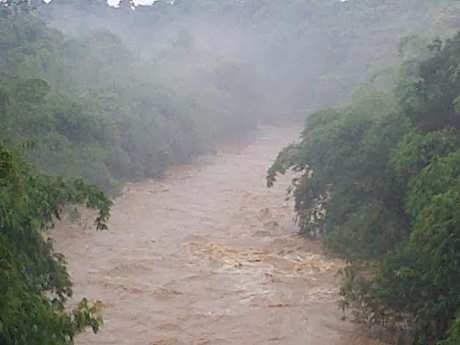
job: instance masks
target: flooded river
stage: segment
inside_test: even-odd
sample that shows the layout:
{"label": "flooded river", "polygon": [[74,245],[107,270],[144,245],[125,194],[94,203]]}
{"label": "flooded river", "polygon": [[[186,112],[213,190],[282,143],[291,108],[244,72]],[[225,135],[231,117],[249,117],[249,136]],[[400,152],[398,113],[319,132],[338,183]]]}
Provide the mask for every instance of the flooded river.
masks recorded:
{"label": "flooded river", "polygon": [[246,145],[236,145],[200,159],[192,164],[173,168],[163,180],[128,185],[124,193],[115,202],[109,231],[99,232],[76,225],[62,226],[54,232],[57,250],[68,256],[76,300],[84,296],[94,300],[100,300],[105,326],[96,336],[89,332],[78,337],[76,345],[254,345],[259,344],[320,345],[350,344],[351,325],[343,320],[337,306],[336,272],[341,263],[322,256],[317,244],[305,240],[297,235],[291,201],[285,201],[289,177],[283,178],[272,190],[265,187],[266,170],[279,150],[297,136],[297,129],[265,127],[255,131],[253,140]]}

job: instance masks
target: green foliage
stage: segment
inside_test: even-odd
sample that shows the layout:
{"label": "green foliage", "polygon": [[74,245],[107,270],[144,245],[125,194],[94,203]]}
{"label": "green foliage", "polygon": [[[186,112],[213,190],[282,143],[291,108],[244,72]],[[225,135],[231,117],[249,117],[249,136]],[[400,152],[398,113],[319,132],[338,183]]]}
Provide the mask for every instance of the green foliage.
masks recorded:
{"label": "green foliage", "polygon": [[403,70],[404,77],[397,89],[401,105],[404,110],[406,115],[412,119],[420,129],[427,131],[437,130],[449,127],[459,128],[460,124],[459,115],[456,109],[456,100],[459,94],[460,84],[460,34],[458,34],[444,43],[436,39],[430,46],[431,53],[429,57],[419,61],[409,60]]}
{"label": "green foliage", "polygon": [[[381,325],[410,336],[413,344],[458,344],[458,311],[460,307],[460,229],[458,208],[460,204],[460,146],[457,111],[455,107],[460,90],[456,75],[459,67],[459,34],[444,42],[437,40],[430,46],[430,53],[405,62],[400,81],[395,89],[396,105],[392,96],[384,96],[368,91],[359,93],[350,106],[337,110],[324,111],[311,115],[299,142],[282,151],[269,172],[268,181],[271,186],[278,175],[293,167],[302,174],[292,182],[302,231],[310,233],[317,227],[326,246],[331,252],[348,260],[351,264],[343,273],[342,308],[352,310],[357,319],[368,323]],[[315,217],[318,208],[323,209],[319,217]]]}
{"label": "green foliage", "polygon": [[411,180],[409,186],[407,194],[407,212],[415,219],[429,205],[433,203],[433,198],[448,191],[456,185],[459,180],[460,174],[460,150],[443,157],[433,159],[430,165],[421,170],[419,174]]}
{"label": "green foliage", "polygon": [[36,344],[71,344],[75,334],[90,326],[96,333],[102,321],[97,315],[95,306],[84,300],[72,311],[66,312],[65,303],[72,293],[70,278],[66,270],[64,257],[53,250],[52,242],[46,239],[44,232],[53,226],[54,220],[59,218],[67,204],[80,205],[99,210],[95,223],[97,229],[106,229],[111,203],[105,196],[94,188],[85,184],[80,180],[65,180],[61,178],[53,178],[39,174],[12,151],[0,143],[0,339],[2,343],[23,345]]}
{"label": "green foliage", "polygon": [[416,131],[411,131],[402,139],[397,148],[390,158],[390,165],[402,183],[408,183],[409,179],[415,176],[424,168],[436,157],[443,157],[456,150],[460,145],[460,140],[457,131],[450,129],[448,130],[438,131],[426,133],[420,133]]}
{"label": "green foliage", "polygon": [[453,325],[449,331],[449,337],[444,341],[440,343],[443,345],[455,345],[459,343],[460,343],[460,316],[457,316],[457,317],[454,322]]}
{"label": "green foliage", "polygon": [[[116,192],[124,181],[160,176],[170,164],[187,161],[192,157],[209,150],[214,142],[254,127],[259,119],[297,115],[302,109],[334,104],[350,96],[353,86],[371,73],[369,66],[382,67],[382,62],[395,60],[394,48],[401,37],[423,28],[426,18],[436,18],[436,27],[427,34],[450,31],[458,7],[450,0],[437,4],[427,1],[412,0],[402,3],[396,0],[377,3],[291,0],[283,4],[267,0],[246,2],[224,1],[178,1],[172,6],[166,0],[132,11],[125,1],[120,9],[109,8],[104,1],[58,0],[46,5],[38,1],[2,1],[0,20],[0,85],[0,134],[17,145],[33,141],[35,149],[26,153],[27,157],[47,173],[82,178],[106,191]],[[412,34],[400,47],[408,66],[422,45]],[[31,11],[30,2],[38,8]]]}
{"label": "green foliage", "polygon": [[[0,3],[0,136],[9,146],[20,152],[43,173],[39,173],[1,143],[0,152],[0,342],[16,344],[70,344],[75,334],[89,325],[96,332],[99,326],[95,306],[84,301],[70,313],[63,306],[72,291],[63,256],[55,253],[43,233],[58,218],[66,204],[80,204],[99,209],[96,227],[105,228],[111,202],[83,180],[113,193],[125,181],[161,175],[170,164],[181,162],[210,149],[215,141],[254,127],[258,120],[335,104],[351,96],[352,104],[344,109],[319,111],[310,117],[300,141],[281,152],[268,174],[267,183],[272,186],[278,174],[293,169],[299,173],[292,186],[300,228],[304,233],[323,237],[329,249],[362,268],[348,275],[350,284],[343,287],[345,302],[371,322],[408,322],[421,343],[457,336],[458,327],[453,321],[459,308],[454,286],[459,282],[444,275],[457,275],[457,220],[453,210],[458,198],[459,58],[459,35],[443,43],[438,39],[427,49],[412,35],[400,45],[400,55],[404,62],[395,97],[376,88],[384,73],[371,73],[370,66],[380,67],[397,58],[392,49],[400,38],[425,29],[427,20],[434,23],[428,34],[445,33],[457,27],[458,4],[454,0],[360,1],[313,0],[271,1],[176,1],[173,6],[161,0],[151,7],[131,12],[126,1],[120,10],[109,8],[103,0],[91,1],[56,0],[46,6],[37,1],[9,0]],[[351,89],[370,74],[375,74],[373,85],[367,85],[352,96]],[[386,91],[393,81],[383,80]],[[73,177],[69,180],[54,176]]]}
{"label": "green foliage", "polygon": [[409,122],[397,114],[397,107],[389,95],[375,91],[366,90],[356,95],[353,105],[339,111],[334,110],[318,112],[309,117],[306,128],[299,143],[282,152],[269,171],[268,182],[272,185],[277,173],[284,173],[289,167],[302,172],[302,176],[294,182],[294,192],[299,222],[302,232],[324,236],[329,247],[347,257],[364,258],[375,257],[389,250],[394,242],[402,239],[405,235],[405,219],[398,214],[397,207],[400,197],[398,184],[389,172],[387,161],[394,145],[410,128]]}
{"label": "green foliage", "polygon": [[[18,148],[26,142],[34,142],[34,149],[26,152],[27,158],[48,174],[82,178],[108,192],[116,192],[123,181],[160,176],[170,164],[186,161],[198,154],[208,151],[215,140],[252,128],[258,116],[253,106],[256,96],[247,79],[255,79],[247,69],[236,61],[230,61],[222,56],[197,56],[193,41],[186,44],[182,41],[167,48],[154,59],[144,59],[133,54],[115,34],[100,29],[75,39],[47,26],[34,12],[13,12],[0,17],[0,29],[2,33],[0,58],[0,135]],[[182,71],[177,56],[191,57]]]}

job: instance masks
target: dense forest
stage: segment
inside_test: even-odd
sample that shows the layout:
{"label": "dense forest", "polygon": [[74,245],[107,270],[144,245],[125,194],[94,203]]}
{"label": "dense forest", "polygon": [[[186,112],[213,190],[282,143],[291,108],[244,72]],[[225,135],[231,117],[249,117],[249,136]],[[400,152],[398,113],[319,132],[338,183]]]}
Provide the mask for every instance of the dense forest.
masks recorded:
{"label": "dense forest", "polygon": [[106,195],[117,195],[125,182],[161,176],[168,167],[212,150],[221,139],[239,137],[263,122],[285,122],[299,120],[311,113],[300,141],[282,151],[269,173],[268,184],[274,183],[277,174],[292,168],[300,174],[293,186],[300,227],[305,234],[322,237],[328,249],[351,263],[343,273],[343,309],[352,309],[357,320],[391,328],[421,344],[433,344],[441,340],[450,345],[460,343],[459,244],[456,210],[460,196],[458,186],[460,87],[460,35],[454,36],[460,22],[460,4],[454,0],[361,1],[309,0],[270,1],[160,0],[145,8],[124,0],[117,9],[100,0],[56,0],[46,4],[40,1],[0,0],[0,344],[72,344],[75,334],[90,326],[96,332],[101,324],[96,305],[84,300],[70,312],[66,304],[73,291],[63,255],[56,253],[46,233],[70,205],[97,209],[96,228],[106,229],[112,203]]}
{"label": "dense forest", "polygon": [[344,108],[320,110],[309,117],[299,142],[285,148],[280,154],[269,172],[267,181],[270,186],[275,182],[277,174],[293,168],[299,175],[293,182],[293,191],[300,229],[307,235],[321,237],[330,252],[347,260],[350,264],[344,271],[341,292],[343,310],[351,310],[356,320],[375,326],[382,326],[398,335],[398,343],[429,344],[460,344],[460,233],[458,208],[460,204],[460,110],[459,106],[460,94],[460,33],[444,41],[438,39],[403,61],[399,71],[398,81],[391,91],[370,83],[357,90],[350,104]]}
{"label": "dense forest", "polygon": [[[33,142],[37,149],[26,152],[28,158],[48,174],[81,177],[107,192],[115,191],[122,181],[159,176],[169,164],[185,161],[194,155],[209,150],[211,141],[225,134],[254,126],[256,118],[243,98],[250,94],[243,89],[247,84],[237,78],[246,75],[237,64],[210,58],[203,62],[197,55],[196,68],[201,69],[202,64],[206,66],[206,71],[191,71],[200,74],[200,79],[181,74],[182,80],[172,81],[178,88],[172,89],[162,81],[158,68],[154,62],[142,60],[126,47],[112,32],[98,30],[77,38],[65,36],[61,32],[51,28],[33,12],[23,11],[18,14],[3,15],[0,22],[2,36],[0,65],[3,106],[2,136],[14,145],[21,145],[26,141]],[[218,80],[220,74],[230,74],[236,79],[228,82]],[[169,55],[185,55],[179,46],[177,51],[171,51]],[[181,93],[182,84],[191,91],[187,94]],[[195,87],[192,82],[201,86]]]}
{"label": "dense forest", "polygon": [[[31,141],[36,148],[24,154],[46,174],[79,177],[107,192],[117,192],[124,181],[160,176],[168,165],[186,161],[196,155],[210,150],[215,142],[225,136],[239,135],[252,128],[261,120],[302,118],[307,111],[338,104],[349,98],[355,86],[370,76],[387,75],[388,64],[397,58],[394,50],[400,39],[423,28],[428,38],[438,32],[446,35],[453,30],[460,7],[449,0],[435,5],[430,1],[390,1],[384,3],[291,1],[286,4],[269,1],[177,1],[173,4],[159,0],[153,5],[132,10],[128,2],[122,2],[119,8],[110,7],[103,1],[60,1],[45,4],[37,0],[9,14],[4,10],[0,19],[1,37],[0,61],[2,105],[1,135],[16,147]],[[422,25],[428,19],[435,23],[431,32]]]}

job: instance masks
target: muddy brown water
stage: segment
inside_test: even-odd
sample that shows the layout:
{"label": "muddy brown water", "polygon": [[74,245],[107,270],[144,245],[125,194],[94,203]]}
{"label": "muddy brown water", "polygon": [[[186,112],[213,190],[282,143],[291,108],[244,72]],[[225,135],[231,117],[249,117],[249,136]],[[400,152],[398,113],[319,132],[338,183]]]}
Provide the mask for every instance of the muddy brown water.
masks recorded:
{"label": "muddy brown water", "polygon": [[250,345],[263,344],[318,345],[351,344],[352,325],[342,320],[337,305],[336,273],[342,263],[322,255],[318,245],[298,236],[291,201],[286,201],[286,191],[290,178],[284,176],[272,190],[265,187],[266,171],[278,151],[298,135],[298,129],[265,127],[254,132],[254,139],[244,146],[233,145],[191,164],[173,168],[163,180],[129,184],[114,204],[109,231],[99,232],[76,225],[61,225],[53,233],[57,250],[67,255],[76,301],[85,296],[92,300],[100,300],[105,325],[97,335],[88,332],[78,336],[77,345]]}

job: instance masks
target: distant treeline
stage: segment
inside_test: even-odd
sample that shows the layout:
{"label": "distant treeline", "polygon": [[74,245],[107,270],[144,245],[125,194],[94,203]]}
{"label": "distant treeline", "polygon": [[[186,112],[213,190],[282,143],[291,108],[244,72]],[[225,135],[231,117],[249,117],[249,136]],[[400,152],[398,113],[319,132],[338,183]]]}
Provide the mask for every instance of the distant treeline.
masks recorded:
{"label": "distant treeline", "polygon": [[301,175],[293,183],[293,191],[300,229],[307,235],[320,236],[329,252],[345,258],[350,265],[343,271],[342,302],[343,310],[352,310],[356,319],[372,326],[381,326],[398,335],[398,344],[436,345],[460,345],[460,56],[460,33],[445,41],[436,40],[402,63],[397,84],[393,90],[387,91],[371,83],[358,90],[350,105],[342,108],[319,111],[309,117],[299,142],[284,149],[268,173],[268,185],[274,184],[277,174],[292,168]]}
{"label": "distant treeline", "polygon": [[[116,192],[124,181],[160,176],[169,165],[185,161],[196,155],[210,150],[215,142],[225,136],[235,136],[254,127],[259,120],[292,118],[310,109],[337,104],[348,97],[355,84],[387,66],[382,61],[393,61],[399,38],[423,28],[427,35],[450,31],[460,7],[455,1],[379,1],[363,2],[315,1],[293,0],[285,2],[260,0],[246,2],[197,0],[159,1],[153,6],[133,9],[124,0],[119,9],[110,8],[103,0],[56,0],[47,5],[39,1],[17,1],[9,1],[13,6],[3,6],[0,22],[0,135],[13,147],[27,147],[26,157],[47,174],[80,177],[107,192]],[[423,24],[427,20],[434,22],[432,29]]]}
{"label": "distant treeline", "polygon": [[[32,12],[26,10],[11,14],[5,8],[0,18],[0,136],[10,145],[18,147],[28,142],[26,156],[47,174],[80,177],[106,191],[114,191],[122,181],[159,176],[172,163],[182,162],[209,149],[216,138],[237,133],[254,127],[257,117],[244,99],[249,93],[240,94],[246,86],[232,85],[228,79],[219,80],[220,76],[231,75],[235,84],[244,73],[239,65],[221,60],[189,61],[189,67],[202,63],[204,69],[195,81],[185,74],[178,76],[171,73],[171,78],[180,78],[169,83],[162,82],[159,71],[166,66],[175,54],[186,55],[182,47],[171,48],[163,63],[143,60],[126,48],[115,35],[107,31],[96,31],[79,38],[71,38],[48,26]],[[168,87],[174,83],[174,90]]]}
{"label": "distant treeline", "polygon": [[[115,34],[137,55],[159,63],[155,78],[175,89],[180,80],[189,93],[193,88],[183,83],[189,75],[192,81],[199,80],[201,72],[211,70],[214,63],[209,67],[204,65],[217,58],[221,63],[229,61],[238,63],[243,72],[235,74],[233,68],[217,75],[219,86],[230,85],[252,91],[248,96],[249,104],[262,112],[264,117],[303,117],[306,110],[317,110],[325,106],[338,105],[349,98],[356,85],[397,61],[397,46],[402,38],[421,32],[426,37],[445,36],[454,34],[459,25],[460,3],[455,0],[348,0],[289,0],[285,1],[267,0],[157,0],[153,6],[142,6],[133,11],[128,0],[121,1],[119,10],[106,6],[105,0],[55,0],[49,5],[39,7],[39,14],[46,22],[68,34],[78,36],[96,30],[107,30]],[[174,75],[174,79],[164,78],[164,74]]]}

